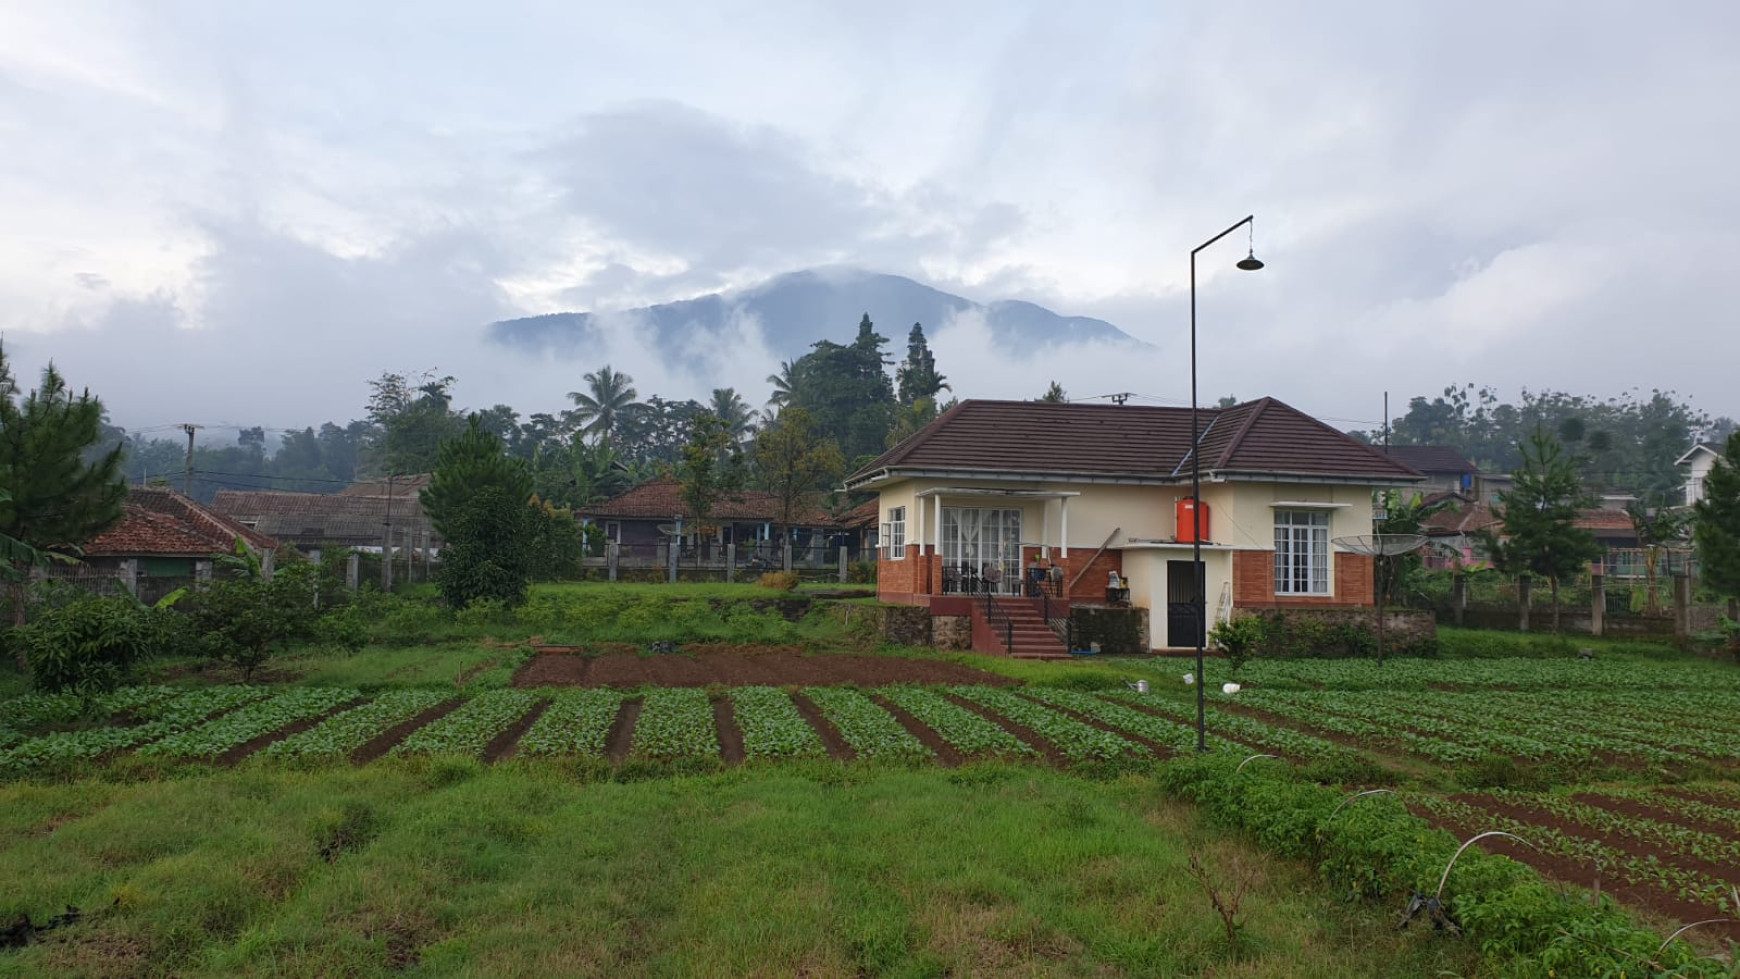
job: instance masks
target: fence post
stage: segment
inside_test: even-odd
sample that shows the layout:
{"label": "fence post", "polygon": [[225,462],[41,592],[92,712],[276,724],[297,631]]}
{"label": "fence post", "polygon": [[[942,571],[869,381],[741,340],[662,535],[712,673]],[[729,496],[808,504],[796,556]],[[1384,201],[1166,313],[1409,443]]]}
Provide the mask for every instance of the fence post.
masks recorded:
{"label": "fence post", "polygon": [[1519,632],[1529,632],[1531,595],[1531,577],[1526,573],[1519,576],[1517,583],[1520,607]]}
{"label": "fence post", "polygon": [[843,584],[848,581],[848,548],[843,545],[838,548],[838,560],[839,582]]}
{"label": "fence post", "polygon": [[1691,577],[1682,570],[1673,574],[1673,584],[1675,635],[1677,640],[1686,641],[1690,636]]}
{"label": "fence post", "polygon": [[618,568],[620,544],[614,541],[609,541],[606,548],[607,568],[607,579],[613,583],[618,579]]}
{"label": "fence post", "polygon": [[1601,570],[1602,565],[1598,563],[1592,565],[1591,584],[1592,601],[1591,612],[1591,632],[1593,636],[1599,637],[1604,634],[1605,599],[1605,577]]}
{"label": "fence post", "polygon": [[194,564],[196,582],[201,585],[208,585],[212,579],[213,565],[212,559],[197,559]]}
{"label": "fence post", "polygon": [[783,570],[787,572],[791,572],[793,565],[793,555],[792,546],[790,540],[786,539],[782,544],[782,560]]}
{"label": "fence post", "polygon": [[354,592],[358,590],[360,582],[360,554],[353,549],[348,555],[346,561],[346,585],[348,590]]}
{"label": "fence post", "polygon": [[133,596],[139,596],[139,562],[137,558],[128,558],[121,561],[121,582]]}
{"label": "fence post", "polygon": [[727,583],[735,582],[736,548],[735,541],[726,544],[726,574],[725,579]]}
{"label": "fence post", "polygon": [[674,537],[668,545],[668,570],[669,582],[675,584],[678,580],[678,565],[680,554],[680,541]]}
{"label": "fence post", "polygon": [[275,550],[268,549],[261,552],[261,576],[263,581],[270,582],[274,576],[275,570]]}
{"label": "fence post", "polygon": [[1461,570],[1457,569],[1453,572],[1452,583],[1452,616],[1454,624],[1459,628],[1463,625],[1467,601],[1467,578]]}

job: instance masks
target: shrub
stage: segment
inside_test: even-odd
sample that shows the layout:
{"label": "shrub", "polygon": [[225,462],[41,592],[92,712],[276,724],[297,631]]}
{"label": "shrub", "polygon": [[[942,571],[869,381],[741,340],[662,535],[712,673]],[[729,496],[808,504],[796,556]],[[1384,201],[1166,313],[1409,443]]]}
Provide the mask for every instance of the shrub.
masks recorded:
{"label": "shrub", "polygon": [[9,642],[28,659],[33,685],[47,692],[71,692],[86,698],[113,690],[129,680],[133,665],[154,653],[174,632],[169,611],[143,606],[129,597],[81,599],[41,611],[36,621],[12,631]]}
{"label": "shrub", "polygon": [[758,580],[757,584],[761,587],[789,592],[795,590],[801,582],[797,572],[781,571],[764,573]]}
{"label": "shrub", "polygon": [[878,563],[873,560],[862,560],[851,564],[848,569],[848,583],[863,584],[875,584],[878,579]]}
{"label": "shrub", "polygon": [[[314,604],[320,569],[311,564],[299,564],[278,572],[270,582],[252,578],[221,580],[186,596],[179,605],[187,612],[189,625],[204,655],[236,665],[250,680],[254,670],[277,650],[292,642],[317,639],[321,614]],[[329,634],[337,635],[337,624]]]}
{"label": "shrub", "polygon": [[349,653],[357,652],[367,643],[369,635],[367,620],[356,606],[344,606],[329,611],[319,617],[313,625],[312,637],[315,642],[325,647]]}
{"label": "shrub", "polygon": [[479,490],[459,506],[447,524],[449,542],[436,577],[442,598],[451,609],[461,609],[480,599],[495,599],[508,608],[524,604],[532,564],[536,525],[542,511],[516,500],[500,487],[488,486]]}
{"label": "shrub", "polygon": [[1265,640],[1268,620],[1261,616],[1249,615],[1235,618],[1217,624],[1208,637],[1230,662],[1233,673],[1237,673]]}

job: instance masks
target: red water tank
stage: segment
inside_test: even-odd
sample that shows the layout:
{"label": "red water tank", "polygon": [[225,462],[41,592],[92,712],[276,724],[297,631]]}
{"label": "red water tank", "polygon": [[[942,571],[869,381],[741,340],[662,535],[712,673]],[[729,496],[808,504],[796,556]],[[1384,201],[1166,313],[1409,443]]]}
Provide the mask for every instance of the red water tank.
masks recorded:
{"label": "red water tank", "polygon": [[[1177,503],[1176,512],[1177,528],[1175,537],[1178,542],[1191,543],[1197,540],[1193,523],[1193,517],[1197,502],[1192,498],[1182,498]],[[1200,537],[1205,543],[1213,538],[1210,529],[1210,507],[1204,502],[1200,510]]]}

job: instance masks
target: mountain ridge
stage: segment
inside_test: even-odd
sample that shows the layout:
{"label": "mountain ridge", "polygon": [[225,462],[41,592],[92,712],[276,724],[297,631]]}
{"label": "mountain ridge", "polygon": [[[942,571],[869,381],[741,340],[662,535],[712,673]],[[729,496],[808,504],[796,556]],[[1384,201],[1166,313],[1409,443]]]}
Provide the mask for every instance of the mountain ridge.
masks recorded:
{"label": "mountain ridge", "polygon": [[893,346],[901,346],[912,323],[921,323],[932,338],[963,313],[979,312],[996,342],[1028,349],[1089,340],[1147,346],[1108,322],[1090,317],[1065,316],[1023,299],[978,303],[902,276],[851,269],[810,269],[787,273],[748,288],[611,313],[562,312],[498,321],[487,328],[490,341],[519,351],[577,358],[601,340],[608,323],[629,317],[645,330],[656,349],[679,361],[697,361],[707,339],[724,335],[738,315],[757,319],[768,349],[783,360],[803,356],[816,341],[851,342],[861,316],[867,313]]}

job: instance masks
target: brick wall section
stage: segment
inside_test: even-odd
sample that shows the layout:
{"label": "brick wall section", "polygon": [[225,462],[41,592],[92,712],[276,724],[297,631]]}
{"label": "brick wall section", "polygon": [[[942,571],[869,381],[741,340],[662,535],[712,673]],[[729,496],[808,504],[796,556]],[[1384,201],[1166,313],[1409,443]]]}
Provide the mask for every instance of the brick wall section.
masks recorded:
{"label": "brick wall section", "polygon": [[918,554],[918,545],[910,544],[906,546],[906,558],[902,560],[890,560],[884,551],[878,556],[878,598],[884,602],[913,604],[913,595],[924,593],[919,586],[919,580],[922,576]]}
{"label": "brick wall section", "polygon": [[[1066,589],[1082,568],[1087,567],[1088,571],[1068,594],[1071,599],[1103,601],[1109,573],[1115,570],[1122,576],[1122,551],[1108,549],[1095,558],[1093,549],[1073,549],[1066,559],[1060,555],[1059,549],[1053,547],[1050,559],[1040,561],[1047,566],[1053,562],[1064,568],[1064,582]],[[1022,568],[1039,553],[1039,548],[1027,547],[1022,552]]]}
{"label": "brick wall section", "polygon": [[1373,557],[1341,552],[1333,553],[1334,594],[1330,596],[1277,596],[1274,592],[1274,551],[1241,550],[1233,552],[1233,594],[1235,607],[1244,608],[1289,608],[1371,606],[1375,598]]}

